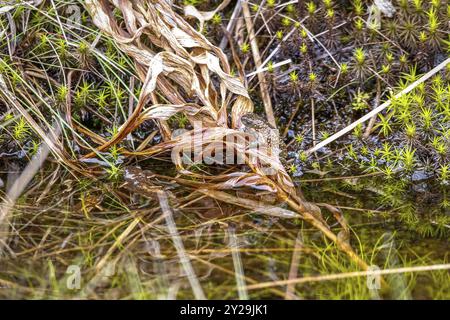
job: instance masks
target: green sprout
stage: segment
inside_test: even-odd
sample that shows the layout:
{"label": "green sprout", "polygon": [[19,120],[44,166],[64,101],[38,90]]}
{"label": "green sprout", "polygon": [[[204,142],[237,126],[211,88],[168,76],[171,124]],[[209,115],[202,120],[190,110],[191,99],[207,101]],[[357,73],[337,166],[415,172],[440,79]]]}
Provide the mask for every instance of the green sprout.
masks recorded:
{"label": "green sprout", "polygon": [[402,65],[406,65],[408,63],[408,59],[407,55],[403,54],[399,57],[399,60]]}
{"label": "green sprout", "polygon": [[282,40],[284,35],[283,36],[283,32],[282,30],[278,30],[275,35],[277,39],[281,41]]}
{"label": "green sprout", "polygon": [[106,107],[108,103],[108,100],[110,96],[109,90],[108,90],[104,88],[96,95],[95,101],[98,106],[102,109]]}
{"label": "green sprout", "polygon": [[354,59],[357,63],[357,64],[361,66],[364,65],[364,64],[366,60],[366,54],[363,48],[356,48],[353,55]]}
{"label": "green sprout", "polygon": [[293,174],[297,172],[297,166],[295,164],[291,164],[291,166],[289,167],[289,171],[292,175]]}
{"label": "green sprout", "polygon": [[28,152],[30,156],[33,156],[37,154],[39,149],[40,145],[39,143],[33,140],[31,142],[31,146],[29,148]]}
{"label": "green sprout", "polygon": [[410,139],[413,139],[416,135],[416,126],[412,123],[407,123],[405,128],[405,132],[406,136]]}
{"label": "green sprout", "polygon": [[299,154],[299,160],[303,162],[306,162],[308,159],[308,155],[305,151],[301,151]]}
{"label": "green sprout", "polygon": [[381,69],[381,73],[386,74],[388,74],[389,73],[391,68],[390,65],[382,65]]}
{"label": "green sprout", "polygon": [[385,141],[386,142],[383,142],[381,151],[382,155],[382,158],[388,161],[392,160],[392,159],[394,156],[394,152],[393,152],[391,144],[387,141]]}
{"label": "green sprout", "polygon": [[432,127],[432,123],[434,118],[432,109],[429,107],[425,108],[421,108],[421,111],[420,115],[422,120],[423,128],[425,129],[429,129]]}
{"label": "green sprout", "polygon": [[106,171],[108,174],[108,179],[111,180],[115,181],[116,179],[117,181],[120,176],[121,169],[120,168],[120,167],[113,164],[110,164],[110,166]]}
{"label": "green sprout", "polygon": [[382,169],[381,170],[387,180],[391,180],[393,179],[395,174],[395,170],[393,166],[389,165],[387,166],[386,166]]}
{"label": "green sprout", "polygon": [[222,22],[222,16],[218,13],[214,14],[214,15],[212,19],[212,23],[215,25],[220,25]]}
{"label": "green sprout", "polygon": [[442,156],[446,155],[447,151],[447,147],[446,143],[442,141],[442,138],[435,136],[434,136],[431,142],[431,144],[438,154]]}
{"label": "green sprout", "polygon": [[364,171],[366,172],[373,173],[378,171],[379,167],[377,159],[375,157],[371,157],[369,161],[365,170]]}
{"label": "green sprout", "polygon": [[414,7],[416,11],[417,12],[419,13],[423,11],[423,7],[422,7],[423,5],[422,0],[412,0]]}
{"label": "green sprout", "polygon": [[250,49],[250,45],[247,43],[243,43],[240,48],[240,49],[243,54],[247,54],[248,53]]}
{"label": "green sprout", "polygon": [[272,61],[269,61],[267,64],[267,70],[269,73],[273,73],[274,71],[274,65]]}
{"label": "green sprout", "polygon": [[92,84],[90,84],[85,81],[84,81],[75,93],[74,98],[74,104],[78,107],[82,107],[86,105],[90,96]]}
{"label": "green sprout", "polygon": [[353,149],[353,144],[350,144],[347,148],[347,156],[351,159],[356,160],[358,157],[356,152],[354,148]]}
{"label": "green sprout", "polygon": [[332,0],[323,0],[323,1],[325,8],[329,9],[330,8],[334,5],[333,4]]}
{"label": "green sprout", "polygon": [[46,34],[42,34],[39,38],[39,42],[37,46],[40,50],[44,51],[48,50],[49,46],[49,40]]}
{"label": "green sprout", "polygon": [[362,31],[364,27],[364,23],[363,20],[359,19],[358,19],[356,20],[355,21],[355,27],[357,31]]}
{"label": "green sprout", "polygon": [[435,8],[436,8],[440,7],[441,3],[441,1],[439,0],[431,0],[431,6]]}
{"label": "green sprout", "polygon": [[90,54],[90,45],[87,43],[83,41],[84,42],[80,42],[80,43],[78,46],[77,50],[82,60],[84,61],[88,59]]}
{"label": "green sprout", "polygon": [[297,71],[293,70],[295,71],[293,71],[290,73],[289,74],[290,81],[293,83],[297,83],[299,78],[298,79],[298,75]]}
{"label": "green sprout", "polygon": [[335,14],[334,9],[330,8],[328,9],[327,9],[326,13],[326,17],[329,19],[333,19]]}
{"label": "green sprout", "polygon": [[357,93],[356,93],[352,102],[352,106],[354,110],[364,110],[368,108],[368,104],[367,101],[370,97],[369,94],[360,91],[360,89],[359,88]]}
{"label": "green sprout", "polygon": [[8,122],[12,120],[14,117],[14,115],[10,112],[11,113],[7,113],[4,117],[3,120],[5,121],[3,122]]}
{"label": "green sprout", "polygon": [[299,144],[300,144],[304,141],[304,137],[303,136],[298,134],[298,135],[295,136],[295,141]]}
{"label": "green sprout", "polygon": [[325,140],[330,137],[330,133],[326,131],[322,131],[321,133],[320,131],[320,138],[321,140]]}
{"label": "green sprout", "polygon": [[363,156],[367,156],[369,153],[369,148],[365,145],[362,146],[360,151]]}
{"label": "green sprout", "polygon": [[57,45],[56,50],[58,54],[59,58],[62,62],[67,62],[67,61],[69,57],[68,45],[66,41],[63,39],[61,39],[57,41]]}
{"label": "green sprout", "polygon": [[288,4],[286,7],[286,9],[287,13],[292,14],[295,12],[295,8],[293,4]]}
{"label": "green sprout", "polygon": [[267,7],[270,8],[274,8],[274,7],[276,3],[276,1],[274,0],[267,0]]}
{"label": "green sprout", "polygon": [[15,123],[13,129],[13,138],[19,141],[23,141],[30,133],[30,128],[27,122],[24,117],[20,117]]}
{"label": "green sprout", "polygon": [[428,29],[431,35],[434,35],[437,31],[439,27],[440,23],[439,23],[437,14],[435,8],[431,8],[427,13],[428,19]]}
{"label": "green sprout", "polygon": [[362,124],[358,124],[353,130],[353,137],[354,135],[357,139],[361,139],[363,135],[363,131]]}
{"label": "green sprout", "polygon": [[402,158],[401,158],[403,162],[405,170],[409,172],[410,170],[411,172],[414,167],[416,161],[415,156],[415,154],[416,150],[411,148],[412,147],[406,147],[401,151]]}
{"label": "green sprout", "polygon": [[308,48],[306,44],[305,43],[301,43],[303,44],[300,46],[300,51],[302,54],[306,54],[308,52]]}
{"label": "green sprout", "polygon": [[346,62],[340,64],[341,73],[344,75],[346,75],[348,72],[348,63],[344,63]]}
{"label": "green sprout", "polygon": [[117,143],[116,145],[115,143],[109,150],[111,158],[116,162],[119,158],[120,154],[122,148],[118,147]]}
{"label": "green sprout", "polygon": [[284,27],[289,27],[291,24],[291,19],[287,17],[284,17],[281,22]]}
{"label": "green sprout", "polygon": [[444,165],[441,165],[438,171],[439,175],[439,180],[443,183],[448,183],[448,182],[450,178],[450,165],[448,164]]}
{"label": "green sprout", "polygon": [[390,63],[392,63],[394,61],[394,57],[392,53],[390,52],[386,52],[386,53],[385,57],[387,62]]}
{"label": "green sprout", "polygon": [[391,116],[386,116],[386,117],[381,114],[378,115],[378,116],[380,120],[380,123],[376,126],[380,128],[380,134],[381,134],[386,137],[392,132],[392,128],[390,122],[390,120]]}
{"label": "green sprout", "polygon": [[67,95],[69,91],[69,90],[67,87],[67,86],[62,85],[57,88],[56,97],[57,101],[60,103],[65,103],[66,101]]}
{"label": "green sprout", "polygon": [[423,31],[422,30],[419,34],[419,40],[421,43],[425,43],[427,40],[427,36],[425,32]]}
{"label": "green sprout", "polygon": [[353,1],[353,9],[354,11],[357,16],[362,16],[364,13],[364,9],[363,4],[361,0],[357,0]]}
{"label": "green sprout", "polygon": [[311,1],[307,3],[307,10],[310,15],[313,15],[315,12],[317,8],[315,3],[312,1]]}
{"label": "green sprout", "polygon": [[300,32],[300,35],[302,39],[306,39],[308,37],[308,33],[307,33],[306,29],[302,28]]}
{"label": "green sprout", "polygon": [[184,0],[183,3],[185,6],[189,5],[196,6],[200,4],[202,0]]}

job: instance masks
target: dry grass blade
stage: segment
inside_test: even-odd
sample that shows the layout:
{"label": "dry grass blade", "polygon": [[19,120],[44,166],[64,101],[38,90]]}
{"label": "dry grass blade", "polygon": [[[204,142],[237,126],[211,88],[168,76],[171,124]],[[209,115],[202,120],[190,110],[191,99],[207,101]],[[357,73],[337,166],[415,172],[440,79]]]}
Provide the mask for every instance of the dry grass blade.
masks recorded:
{"label": "dry grass blade", "polygon": [[244,271],[241,258],[238,250],[238,240],[235,231],[234,227],[231,226],[228,228],[229,244],[232,253],[233,263],[235,271],[235,275],[239,298],[241,300],[249,300],[248,293],[246,287]]}
{"label": "dry grass blade", "polygon": [[[289,276],[288,280],[292,280],[297,278],[297,273],[299,269],[299,261],[301,254],[301,250],[303,246],[303,243],[301,234],[299,233],[297,236],[295,243],[295,250],[293,250],[291,262],[289,272]],[[285,299],[288,300],[298,300],[299,298],[295,293],[295,286],[293,283],[289,283],[286,287],[286,292]]]}
{"label": "dry grass blade", "polygon": [[282,280],[278,281],[261,283],[247,286],[247,290],[252,290],[277,286],[292,284],[298,284],[312,282],[330,281],[334,280],[345,279],[354,277],[380,276],[384,275],[404,273],[421,272],[428,272],[440,270],[446,270],[450,269],[450,264],[438,264],[440,265],[424,266],[420,266],[400,268],[388,269],[372,271],[364,271],[343,273],[337,274],[333,274],[314,276],[310,276],[296,279]]}
{"label": "dry grass blade", "polygon": [[135,218],[120,235],[115,241],[113,244],[102,258],[97,264],[95,268],[99,272],[104,268],[113,252],[117,249],[118,245],[119,247],[127,237],[134,229],[139,223],[142,220],[139,218]]}
{"label": "dry grass blade", "polygon": [[[254,30],[253,23],[251,19],[250,11],[247,0],[243,0],[242,3],[242,7],[247,28],[249,34],[250,42],[254,59],[256,70],[260,69],[262,64],[260,55],[259,48]],[[259,80],[261,95],[264,105],[267,118],[269,123],[274,127],[276,127],[276,124],[271,101],[266,80],[264,74],[258,73],[257,75]]]}
{"label": "dry grass blade", "polygon": [[206,298],[196,275],[192,266],[189,256],[186,254],[182,240],[178,233],[171,209],[168,202],[167,195],[164,191],[158,191],[157,194],[160,204],[162,210],[165,217],[167,226],[173,242],[179,256],[180,262],[188,278],[190,284],[192,288],[196,299],[199,300],[205,300]]}

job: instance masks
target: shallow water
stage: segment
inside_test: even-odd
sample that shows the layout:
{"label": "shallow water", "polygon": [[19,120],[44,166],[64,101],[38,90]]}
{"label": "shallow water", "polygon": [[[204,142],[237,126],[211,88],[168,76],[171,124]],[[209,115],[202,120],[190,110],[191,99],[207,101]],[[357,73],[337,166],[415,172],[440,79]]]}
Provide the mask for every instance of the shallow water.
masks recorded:
{"label": "shallow water", "polygon": [[[49,189],[45,183],[55,168],[49,168],[39,175],[31,187],[36,187],[20,199],[10,220],[11,227],[8,233],[8,249],[4,249],[0,264],[0,296],[4,298],[20,297],[45,298],[61,297],[72,298],[192,298],[193,294],[180,263],[179,257],[160,213],[159,206],[155,199],[131,193],[121,187],[122,182],[76,180],[69,176],[61,176]],[[384,277],[389,285],[389,291],[378,290],[377,279],[369,280],[365,277],[352,277],[336,280],[322,280],[321,276],[360,270],[332,244],[324,240],[322,234],[299,220],[275,218],[196,196],[186,199],[183,205],[177,208],[176,202],[189,194],[186,189],[172,184],[166,185],[174,197],[170,199],[178,232],[204,292],[208,298],[236,299],[240,296],[245,298],[340,299],[378,299],[382,298],[405,299],[448,299],[450,295],[450,278],[448,270],[393,274]],[[445,205],[447,190],[428,181],[418,192],[416,182],[408,183],[399,190],[397,183],[379,177],[351,178],[326,181],[311,174],[299,178],[306,197],[312,201],[331,204],[341,209],[352,230],[351,244],[372,268],[389,269],[427,266],[447,263],[449,226],[442,217],[449,217],[449,210]],[[276,285],[275,281],[303,278],[304,282],[296,285]],[[338,232],[339,226],[331,215],[322,209],[324,218]],[[72,270],[80,271],[80,288],[73,288]],[[151,166],[156,172],[165,166]],[[1,178],[7,182],[7,174],[3,171]],[[238,291],[237,283],[244,287]],[[259,288],[261,282],[268,287]]]}

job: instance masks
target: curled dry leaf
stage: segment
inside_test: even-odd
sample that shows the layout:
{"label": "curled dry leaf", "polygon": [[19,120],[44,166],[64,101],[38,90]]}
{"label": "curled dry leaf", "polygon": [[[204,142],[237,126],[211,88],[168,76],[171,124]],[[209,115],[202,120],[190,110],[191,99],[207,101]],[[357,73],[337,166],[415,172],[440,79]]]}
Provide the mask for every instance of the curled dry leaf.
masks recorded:
{"label": "curled dry leaf", "polygon": [[231,1],[232,0],[224,0],[215,10],[204,12],[197,10],[194,6],[190,5],[185,6],[184,11],[184,15],[187,17],[194,17],[198,19],[200,23],[200,30],[202,30],[204,26],[205,21],[207,21],[211,20],[216,13],[219,12],[225,8]]}
{"label": "curled dry leaf", "polygon": [[[126,154],[137,156],[151,156],[172,150],[172,159],[180,173],[204,180],[210,180],[206,194],[238,205],[256,210],[264,210],[265,204],[250,204],[243,199],[233,197],[216,189],[230,189],[244,186],[274,192],[304,219],[323,232],[328,238],[337,243],[337,237],[321,217],[319,208],[298,196],[291,179],[281,164],[278,155],[258,148],[249,148],[244,139],[227,140],[231,136],[241,137],[244,133],[238,130],[241,116],[253,111],[253,104],[243,83],[237,78],[231,76],[231,70],[225,54],[217,47],[212,44],[182,17],[174,11],[172,1],[168,0],[87,0],[85,4],[96,26],[113,39],[121,49],[135,61],[137,75],[144,84],[134,111],[112,139],[100,145],[96,151],[102,151],[115,144],[119,143],[145,120],[153,119],[159,123],[159,128],[167,128],[166,119],[178,113],[183,113],[192,124],[200,120],[203,126],[201,130],[195,129],[170,138],[171,134],[165,134],[166,140],[154,146]],[[237,172],[211,177],[194,173],[189,170],[190,162],[186,163],[184,149],[202,147],[200,156],[210,153],[211,149],[218,150],[233,150],[238,154],[242,155],[251,172]],[[231,1],[225,0],[215,11],[205,13],[188,6],[185,10],[185,15],[197,17],[201,25]],[[350,246],[341,246],[343,250],[363,268],[367,267]],[[163,104],[148,105],[156,92],[166,100]],[[204,183],[192,180],[183,180],[189,185],[204,189]],[[90,158],[97,154],[93,152],[83,157]],[[267,168],[273,170],[267,174]],[[216,80],[212,82],[212,74]],[[279,216],[290,214],[285,212]],[[227,121],[231,117],[231,124]]]}
{"label": "curled dry leaf", "polygon": [[[149,119],[166,120],[177,113],[184,113],[191,123],[200,120],[207,129],[203,144],[215,142],[227,135],[228,123],[228,110],[231,110],[231,128],[236,128],[241,115],[253,111],[253,105],[246,89],[240,80],[229,74],[230,67],[222,51],[214,46],[206,39],[174,12],[167,1],[161,1],[153,4],[148,1],[119,1],[89,0],[85,3],[97,26],[116,40],[118,45],[135,60],[138,69],[144,70],[143,86],[136,110],[120,128],[116,136],[99,147],[97,151],[102,151],[119,142],[129,133],[142,122]],[[158,90],[177,85],[187,96],[178,97],[178,100],[185,103],[160,104],[146,108],[151,94]],[[294,187],[278,159],[263,154],[256,155],[266,163],[276,163],[281,183]],[[120,22],[112,14],[113,6],[121,11],[126,30],[119,28]],[[220,80],[219,95],[211,82],[210,74],[215,74]],[[142,37],[148,37],[154,46],[150,48],[142,46]],[[185,139],[178,138],[174,146],[191,143]],[[186,99],[196,99],[197,103],[186,103]],[[255,171],[261,173],[261,168],[256,166]],[[211,134],[212,131],[223,133],[220,135]],[[95,156],[92,152],[84,158]],[[227,4],[225,1],[218,10]],[[241,151],[245,146],[238,146]],[[183,137],[191,138],[190,134]],[[220,103],[216,97],[220,96]]]}

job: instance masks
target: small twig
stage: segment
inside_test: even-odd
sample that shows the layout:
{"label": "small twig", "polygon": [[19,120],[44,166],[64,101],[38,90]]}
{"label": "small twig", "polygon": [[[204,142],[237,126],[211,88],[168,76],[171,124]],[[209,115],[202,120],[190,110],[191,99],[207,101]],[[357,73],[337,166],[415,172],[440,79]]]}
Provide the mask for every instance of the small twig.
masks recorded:
{"label": "small twig", "polygon": [[[296,239],[295,244],[295,248],[293,251],[291,263],[289,273],[288,280],[292,280],[297,278],[298,274],[299,259],[301,254],[301,250],[303,247],[303,243],[301,233],[299,232]],[[295,289],[295,284],[291,283],[289,283],[286,288],[286,294],[285,299],[288,300],[297,300],[300,298],[294,293]]]}
{"label": "small twig", "polygon": [[295,4],[298,3],[298,0],[294,0],[284,3],[282,3],[276,6],[276,8],[283,8],[291,4]]}
{"label": "small twig", "polygon": [[[372,128],[374,127],[377,117],[375,114],[370,120],[368,125],[363,136],[364,139],[368,138],[371,132],[372,132]],[[375,100],[374,105],[375,106],[379,105],[381,96],[381,86],[380,79],[377,79],[377,92]]]}
{"label": "small twig", "polygon": [[314,147],[316,144],[316,136],[315,119],[315,106],[314,99],[311,99],[311,117],[312,127],[313,143]]}
{"label": "small twig", "polygon": [[283,138],[286,137],[289,131],[289,127],[290,127],[294,119],[300,108],[302,104],[301,105],[301,100],[300,98],[296,105],[296,107],[294,111],[291,115],[288,122],[282,135]]}
{"label": "small twig", "polygon": [[450,269],[450,264],[439,264],[435,265],[429,266],[424,266],[408,267],[391,269],[381,270],[362,271],[334,274],[314,276],[310,276],[301,278],[294,279],[282,280],[270,282],[265,282],[257,284],[247,286],[247,289],[252,290],[257,289],[268,288],[276,286],[281,286],[291,284],[297,284],[315,282],[328,281],[352,278],[356,277],[379,276],[384,275],[405,273],[420,272],[424,272],[442,270],[446,270]]}
{"label": "small twig", "polygon": [[235,272],[235,275],[237,286],[239,298],[241,300],[249,300],[247,289],[246,291],[246,286],[244,272],[241,258],[240,253],[237,249],[238,249],[238,244],[237,237],[235,232],[235,228],[233,226],[229,226],[228,230],[229,240],[229,246],[231,250]]}
{"label": "small twig", "polygon": [[141,217],[135,217],[132,222],[130,222],[126,229],[120,234],[114,242],[113,244],[108,250],[102,257],[100,261],[96,264],[95,268],[98,273],[100,273],[102,269],[106,266],[111,256],[118,247],[123,244],[124,241],[127,237],[141,221]]}
{"label": "small twig", "polygon": [[[255,65],[257,70],[261,68],[261,58],[257,41],[254,30],[253,23],[251,17],[250,11],[247,0],[242,1],[243,14],[249,36],[251,46]],[[276,124],[271,101],[266,80],[262,73],[258,73],[258,78],[260,85],[261,96],[263,101],[268,122],[274,127],[276,127]]]}
{"label": "small twig", "polygon": [[[247,78],[251,77],[255,75],[263,72],[268,70],[270,68],[266,67],[263,67],[265,68],[259,68],[256,70],[246,75]],[[275,68],[274,69],[282,66],[288,64],[289,64],[293,61],[290,59],[288,59],[274,64],[273,63],[272,68]]]}
{"label": "small twig", "polygon": [[192,288],[196,299],[199,300],[206,300],[206,297],[201,287],[198,279],[195,273],[189,258],[185,251],[183,243],[177,229],[173,216],[172,211],[169,205],[166,192],[162,191],[158,191],[157,194],[161,209],[165,217],[168,230],[180,259],[180,262],[188,278],[190,284]]}
{"label": "small twig", "polygon": [[[236,24],[237,18],[239,15],[242,9],[241,1],[237,1],[236,5],[233,12],[231,16],[228,24],[225,31],[231,33],[231,32],[234,28]],[[219,46],[220,49],[223,50],[225,49],[228,43],[228,37],[226,36],[224,36]]]}

